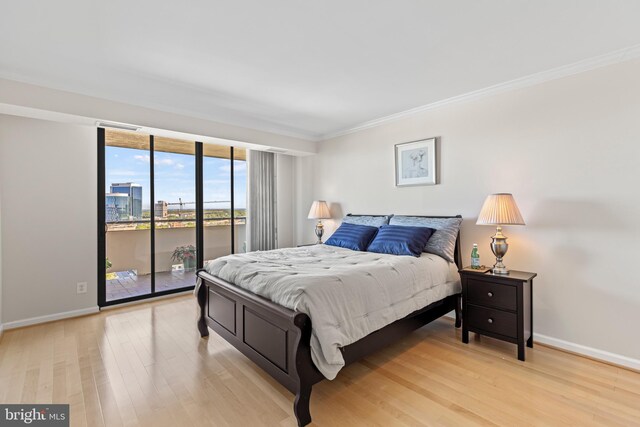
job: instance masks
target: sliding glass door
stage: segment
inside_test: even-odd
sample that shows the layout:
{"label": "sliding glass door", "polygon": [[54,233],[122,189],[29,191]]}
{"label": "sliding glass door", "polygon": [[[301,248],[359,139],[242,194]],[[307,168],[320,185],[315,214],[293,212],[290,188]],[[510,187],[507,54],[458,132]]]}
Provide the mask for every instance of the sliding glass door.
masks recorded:
{"label": "sliding glass door", "polygon": [[234,229],[234,245],[235,253],[242,253],[247,252],[247,235],[246,231],[247,217],[247,194],[248,190],[247,181],[247,157],[246,150],[237,148],[233,148],[233,171],[232,175],[233,179]]}
{"label": "sliding glass door", "polygon": [[247,187],[246,174],[246,150],[234,148],[230,151],[225,147],[224,151],[218,147],[206,144],[203,148],[203,176],[204,256],[203,262],[205,266],[210,261],[222,256],[232,253],[246,252],[246,191]]}
{"label": "sliding glass door", "polygon": [[99,305],[104,306],[186,290],[195,286],[195,271],[209,260],[245,249],[246,193],[245,150],[191,141],[186,141],[126,131],[98,128],[98,156],[99,160],[98,183],[98,261]]}
{"label": "sliding glass door", "polygon": [[193,286],[195,282],[196,258],[196,184],[195,168],[196,164],[195,152],[196,142],[154,137],[153,175],[154,179],[154,235],[155,257],[155,291],[160,292]]}
{"label": "sliding glass door", "polygon": [[149,295],[152,291],[152,252],[149,208],[151,204],[150,193],[151,185],[149,164],[151,149],[150,136],[129,132],[106,131],[104,135],[104,161],[103,184],[99,190],[104,192],[104,223],[98,228],[104,230],[105,248],[104,262],[106,270],[103,282],[105,301],[128,299],[133,296]]}

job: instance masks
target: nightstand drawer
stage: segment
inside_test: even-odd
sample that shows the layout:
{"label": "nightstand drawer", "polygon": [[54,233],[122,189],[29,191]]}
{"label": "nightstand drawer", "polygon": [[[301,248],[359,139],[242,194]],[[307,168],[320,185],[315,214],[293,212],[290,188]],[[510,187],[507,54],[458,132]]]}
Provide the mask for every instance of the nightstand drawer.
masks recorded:
{"label": "nightstand drawer", "polygon": [[491,332],[512,338],[517,338],[517,314],[511,313],[500,310],[472,305],[467,305],[467,312],[463,314],[468,321],[469,328],[474,329],[480,329],[489,332]]}
{"label": "nightstand drawer", "polygon": [[517,290],[515,286],[500,284],[469,278],[467,281],[467,296],[469,303],[515,311],[517,307]]}

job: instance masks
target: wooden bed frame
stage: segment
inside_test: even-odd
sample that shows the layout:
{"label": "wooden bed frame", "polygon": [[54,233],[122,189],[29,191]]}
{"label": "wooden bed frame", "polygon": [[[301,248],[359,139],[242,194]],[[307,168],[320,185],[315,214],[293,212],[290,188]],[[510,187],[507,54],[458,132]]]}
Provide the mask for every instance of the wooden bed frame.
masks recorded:
{"label": "wooden bed frame", "polygon": [[[308,315],[288,309],[201,270],[196,275],[203,280],[197,295],[200,312],[197,327],[202,337],[208,337],[210,328],[235,347],[295,395],[294,412],[299,426],[304,426],[312,422],[309,407],[312,385],[325,378],[312,362],[310,349],[311,321]],[[456,294],[435,302],[392,323],[341,349],[346,366],[394,342],[415,330],[452,311],[456,314],[455,327],[459,328],[461,324],[461,294]],[[455,263],[461,268],[459,234],[455,248]],[[428,218],[451,218],[455,217],[435,217]]]}

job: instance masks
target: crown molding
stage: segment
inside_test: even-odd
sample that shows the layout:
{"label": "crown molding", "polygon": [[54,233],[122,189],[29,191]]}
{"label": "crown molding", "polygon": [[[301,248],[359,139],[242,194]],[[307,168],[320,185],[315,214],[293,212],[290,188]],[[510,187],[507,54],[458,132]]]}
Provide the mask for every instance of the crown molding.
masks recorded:
{"label": "crown molding", "polygon": [[466,93],[431,103],[362,123],[352,127],[322,135],[321,141],[327,140],[372,128],[418,114],[427,111],[455,104],[484,98],[508,91],[524,88],[615,64],[635,59],[640,57],[640,44],[636,45],[545,71],[540,72]]}

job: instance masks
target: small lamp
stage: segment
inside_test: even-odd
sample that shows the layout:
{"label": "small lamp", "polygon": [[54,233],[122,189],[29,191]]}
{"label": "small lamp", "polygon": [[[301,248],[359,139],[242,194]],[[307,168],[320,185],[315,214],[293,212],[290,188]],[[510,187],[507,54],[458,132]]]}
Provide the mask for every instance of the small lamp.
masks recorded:
{"label": "small lamp", "polygon": [[508,270],[503,264],[502,260],[508,249],[507,237],[502,234],[502,225],[526,225],[512,195],[508,193],[498,193],[489,195],[486,199],[483,205],[477,221],[478,225],[497,225],[496,233],[492,238],[491,248],[496,258],[496,262],[493,268],[493,274],[509,274]]}
{"label": "small lamp", "polygon": [[324,228],[321,220],[331,218],[330,212],[326,202],[323,200],[314,201],[309,212],[308,217],[310,219],[318,219],[318,223],[316,224],[315,233],[318,239],[316,244],[322,244],[322,237],[324,232]]}

